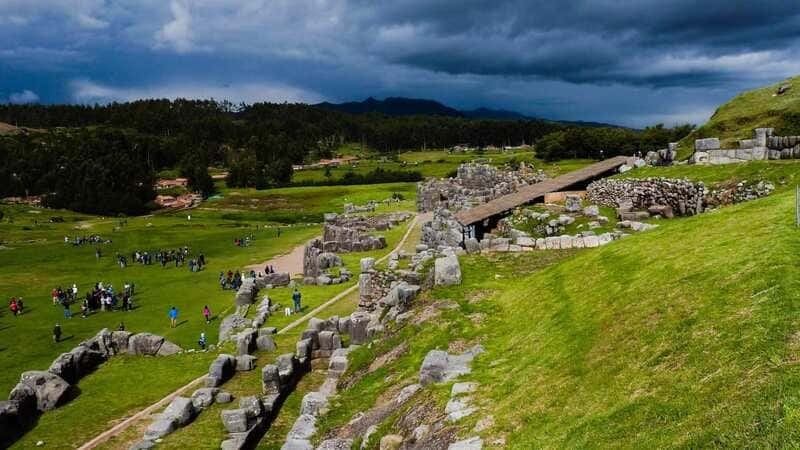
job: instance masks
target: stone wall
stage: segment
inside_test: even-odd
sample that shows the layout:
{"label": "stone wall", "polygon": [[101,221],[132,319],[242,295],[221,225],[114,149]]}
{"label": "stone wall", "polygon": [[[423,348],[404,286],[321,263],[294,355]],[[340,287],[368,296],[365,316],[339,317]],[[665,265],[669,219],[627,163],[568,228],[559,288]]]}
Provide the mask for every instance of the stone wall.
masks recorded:
{"label": "stone wall", "polygon": [[645,179],[601,179],[590,184],[587,189],[587,196],[591,202],[609,207],[618,208],[629,202],[636,209],[649,209],[650,207],[663,205],[670,206],[676,215],[693,215],[703,212],[704,206],[705,185],[700,182],[696,183],[687,180],[662,178],[647,178]]}
{"label": "stone wall", "polygon": [[372,236],[366,233],[377,231],[383,231],[393,228],[410,217],[410,213],[392,213],[373,216],[342,216],[333,213],[325,215],[325,222],[323,232],[322,252],[351,252],[368,251],[385,248],[386,242],[384,236]]}
{"label": "stone wall", "polygon": [[440,207],[456,211],[470,208],[508,194],[518,191],[521,187],[543,181],[546,177],[542,171],[536,171],[523,164],[519,171],[507,171],[484,164],[463,164],[458,167],[456,177],[447,179],[434,179],[418,183],[417,188],[417,209],[421,212],[433,211]]}
{"label": "stone wall", "polygon": [[20,381],[10,393],[8,401],[0,401],[0,440],[0,444],[3,448],[21,436],[40,414],[58,408],[73,398],[79,391],[73,386],[82,378],[92,372],[101,364],[113,356],[119,354],[154,356],[167,356],[182,352],[181,348],[163,337],[147,333],[134,333],[123,331],[111,331],[103,329],[90,339],[83,342],[69,352],[63,353],[54,360],[46,372],[37,370],[24,372],[20,377]]}
{"label": "stone wall", "polygon": [[421,243],[433,248],[441,246],[448,246],[455,247],[460,246],[463,239],[463,228],[450,210],[440,207],[435,210],[431,221],[427,222],[422,225],[421,236]]}
{"label": "stone wall", "polygon": [[758,160],[800,159],[800,136],[773,136],[774,128],[758,128],[753,130],[753,139],[739,140],[737,149],[722,149],[718,138],[699,139],[695,141],[695,152],[690,159],[689,163],[702,164],[725,164]]}
{"label": "stone wall", "polygon": [[318,239],[314,239],[305,246],[304,253],[303,266],[304,284],[311,285],[323,285],[338,284],[349,281],[352,275],[350,271],[344,268],[340,269],[338,275],[334,276],[330,271],[330,269],[343,266],[341,258],[333,253],[323,251],[323,242]]}

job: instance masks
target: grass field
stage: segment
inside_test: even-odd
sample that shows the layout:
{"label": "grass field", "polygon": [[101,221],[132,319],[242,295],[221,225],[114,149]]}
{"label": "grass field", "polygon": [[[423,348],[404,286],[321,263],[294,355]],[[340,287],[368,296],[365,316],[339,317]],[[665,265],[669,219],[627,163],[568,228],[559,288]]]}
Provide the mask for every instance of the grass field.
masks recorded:
{"label": "grass field", "polygon": [[389,170],[418,171],[425,177],[445,177],[454,172],[460,164],[471,162],[481,162],[497,166],[501,166],[514,162],[525,162],[554,176],[580,168],[593,162],[588,160],[565,160],[554,163],[547,163],[536,158],[535,152],[531,150],[523,151],[495,151],[480,153],[472,152],[451,153],[445,150],[426,150],[401,153],[396,159],[391,159],[377,155],[368,155],[371,159],[360,160],[355,167],[346,167],[330,168],[330,178],[325,176],[325,169],[309,169],[294,172],[293,182],[306,182],[310,181],[319,182],[329,179],[334,180],[341,178],[345,173],[352,171],[359,174],[363,174],[378,168]]}
{"label": "grass field", "polygon": [[702,181],[708,186],[729,185],[743,181],[769,181],[773,183],[778,191],[791,188],[800,182],[800,161],[792,160],[783,161],[755,161],[737,164],[717,165],[677,165],[666,167],[654,167],[648,166],[613,176],[616,178],[641,178],[652,177],[685,178],[695,181]]}
{"label": "grass field", "polygon": [[[241,198],[258,198],[267,210],[278,196],[291,198],[287,225],[262,220],[262,210],[236,210],[233,214],[213,202],[187,212],[131,218],[106,218],[18,205],[0,205],[4,217],[0,224],[0,296],[7,300],[13,296],[25,298],[25,314],[14,318],[5,306],[0,313],[0,391],[9,392],[24,370],[45,369],[59,353],[67,351],[105,327],[113,329],[122,321],[129,331],[157,333],[185,348],[195,348],[200,331],[208,334],[210,342],[216,342],[220,318],[231,311],[234,292],[220,290],[217,280],[220,271],[234,270],[286,252],[321,233],[321,224],[293,221],[308,207],[316,220],[325,211],[339,211],[345,202],[363,203],[388,197],[398,186],[356,186],[343,189],[313,188],[304,193],[297,190],[225,192]],[[44,415],[33,429],[14,448],[27,448],[42,439],[52,448],[73,448],[119,419],[152,403],[206,371],[213,354],[194,353],[164,358],[117,357],[78,383],[82,394],[63,408]],[[73,307],[73,319],[64,319],[62,307],[52,305],[49,293],[53,287],[78,285],[80,298],[99,280],[120,289],[125,282],[136,283],[135,309],[130,312],[97,312],[82,320],[77,307]],[[129,256],[135,250],[173,249],[188,245],[192,253],[203,252],[209,264],[203,272],[192,273],[185,267],[141,266],[131,261],[125,270],[116,265],[116,252]],[[302,287],[304,311],[309,311],[349,285]],[[94,234],[111,239],[112,243],[78,246],[64,243],[64,237]],[[389,250],[342,255],[346,266],[358,273],[358,260],[364,256],[380,256]],[[172,304],[180,310],[179,327],[171,329],[166,314]],[[403,236],[404,225],[383,233],[391,246]],[[51,329],[60,321],[65,337],[59,345],[51,342]],[[289,304],[289,290],[275,289],[269,293],[277,302]],[[281,327],[295,319],[277,315],[269,319],[267,325]],[[202,306],[209,305],[216,318],[207,326],[201,315]],[[402,209],[413,204],[414,190],[405,190],[411,199],[382,209]],[[249,247],[236,247],[233,239],[250,235],[255,239]],[[100,247],[103,257],[95,258],[95,249]],[[64,222],[50,222],[52,216]]]}
{"label": "grass field", "polygon": [[[795,260],[800,248],[794,221],[794,193],[785,191],[763,199],[688,218],[662,221],[660,227],[597,249],[463,257],[464,284],[457,287],[435,289],[417,305],[420,310],[436,302],[455,302],[457,309],[445,308],[429,323],[401,328],[394,337],[356,351],[350,374],[360,374],[357,382],[337,398],[331,412],[321,424],[321,435],[370,407],[390,389],[415,381],[424,355],[432,348],[459,348],[479,342],[488,350],[474,362],[474,373],[461,379],[481,382],[474,401],[481,411],[454,426],[461,437],[469,437],[478,418],[492,415],[494,424],[481,434],[485,443],[504,438],[508,448],[704,448],[713,447],[796,448],[800,442],[798,389],[800,385],[800,270]],[[450,384],[425,388],[415,403],[430,402],[434,411],[443,411]],[[393,362],[365,376],[361,372],[373,359],[403,344],[409,349]],[[392,432],[406,410],[401,408],[379,427]]]}

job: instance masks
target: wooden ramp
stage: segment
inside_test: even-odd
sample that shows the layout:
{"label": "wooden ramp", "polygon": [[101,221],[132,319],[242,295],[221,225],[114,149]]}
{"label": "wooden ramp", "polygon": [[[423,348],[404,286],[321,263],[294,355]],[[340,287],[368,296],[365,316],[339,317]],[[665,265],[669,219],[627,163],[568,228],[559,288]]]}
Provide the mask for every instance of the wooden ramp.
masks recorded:
{"label": "wooden ramp", "polygon": [[468,210],[458,212],[455,217],[461,225],[466,226],[475,224],[491,217],[504,214],[518,207],[532,202],[548,193],[560,191],[579,183],[594,179],[614,170],[627,163],[629,158],[625,156],[617,156],[591,165],[564,175],[525,187],[514,193],[503,196]]}

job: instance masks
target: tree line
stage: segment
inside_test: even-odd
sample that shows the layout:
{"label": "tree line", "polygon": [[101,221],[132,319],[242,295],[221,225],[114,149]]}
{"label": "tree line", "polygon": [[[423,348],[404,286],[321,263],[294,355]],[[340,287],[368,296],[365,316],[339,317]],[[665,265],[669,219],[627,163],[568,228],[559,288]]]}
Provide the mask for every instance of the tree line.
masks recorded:
{"label": "tree line", "polygon": [[[353,115],[302,104],[257,103],[249,105],[209,100],[149,100],[101,105],[0,105],[0,122],[45,131],[13,134],[0,138],[0,178],[9,182],[0,184],[0,196],[47,194],[48,205],[95,213],[139,213],[147,209],[155,194],[152,189],[154,174],[163,169],[177,169],[189,179],[190,187],[207,195],[213,191],[214,184],[206,169],[211,165],[226,167],[229,173],[226,182],[230,187],[255,187],[260,189],[288,185],[292,176],[292,165],[332,157],[341,144],[354,141],[382,154],[392,155],[405,150],[451,147],[462,143],[474,146],[536,144],[541,156],[553,159],[572,157],[598,158],[602,149],[605,157],[660,148],[692,127],[653,127],[642,131],[619,128],[585,128],[541,120],[481,120],[455,117],[427,116],[392,117],[379,114]],[[417,178],[401,175],[377,174],[369,180]],[[350,184],[359,181],[357,177],[344,181]]]}

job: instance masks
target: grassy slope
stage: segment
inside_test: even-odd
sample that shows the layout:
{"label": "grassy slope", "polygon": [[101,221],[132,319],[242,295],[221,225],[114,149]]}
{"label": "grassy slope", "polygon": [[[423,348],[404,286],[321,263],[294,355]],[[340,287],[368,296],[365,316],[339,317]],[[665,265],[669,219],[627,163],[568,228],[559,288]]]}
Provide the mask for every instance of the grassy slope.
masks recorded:
{"label": "grassy slope", "polygon": [[677,165],[666,167],[654,167],[648,166],[613,176],[620,179],[631,178],[661,177],[674,178],[685,178],[695,181],[703,181],[707,186],[728,185],[742,181],[756,182],[762,180],[773,182],[778,191],[792,188],[800,182],[800,161],[794,160],[785,160],[781,161],[755,161],[744,163],[721,165],[714,166],[710,165]]}
{"label": "grassy slope", "polygon": [[[707,137],[720,137],[723,148],[738,148],[738,140],[752,138],[752,132],[753,128],[770,127],[775,128],[778,134],[784,133],[799,134],[800,130],[789,124],[784,120],[786,114],[800,114],[800,77],[794,77],[769,86],[742,93],[718,108],[706,124],[702,126],[681,141],[678,155],[679,159],[685,159],[690,156],[693,151],[694,140]],[[773,96],[779,86],[789,84],[792,88],[781,96]]]}
{"label": "grassy slope", "polygon": [[[793,223],[794,193],[787,192],[691,218],[663,222],[661,227],[598,249],[571,252],[561,261],[540,270],[547,253],[463,258],[464,285],[432,292],[433,297],[456,300],[461,308],[418,331],[407,328],[400,332],[411,347],[409,355],[365,378],[335,401],[341,407],[323,422],[322,431],[347,421],[400,379],[413,380],[426,351],[458,339],[481,341],[488,351],[476,361],[474,374],[463,378],[482,382],[476,400],[482,409],[480,416],[491,414],[496,424],[482,435],[488,443],[503,435],[511,448],[619,447],[630,448],[735,446],[761,448],[800,445],[800,366],[800,293],[800,272],[795,261],[800,248]],[[385,353],[400,340],[357,351],[355,369],[364,352]],[[426,388],[443,406],[446,387]],[[476,416],[462,422],[460,435],[468,436]],[[483,321],[466,320],[477,312],[487,315]]]}

